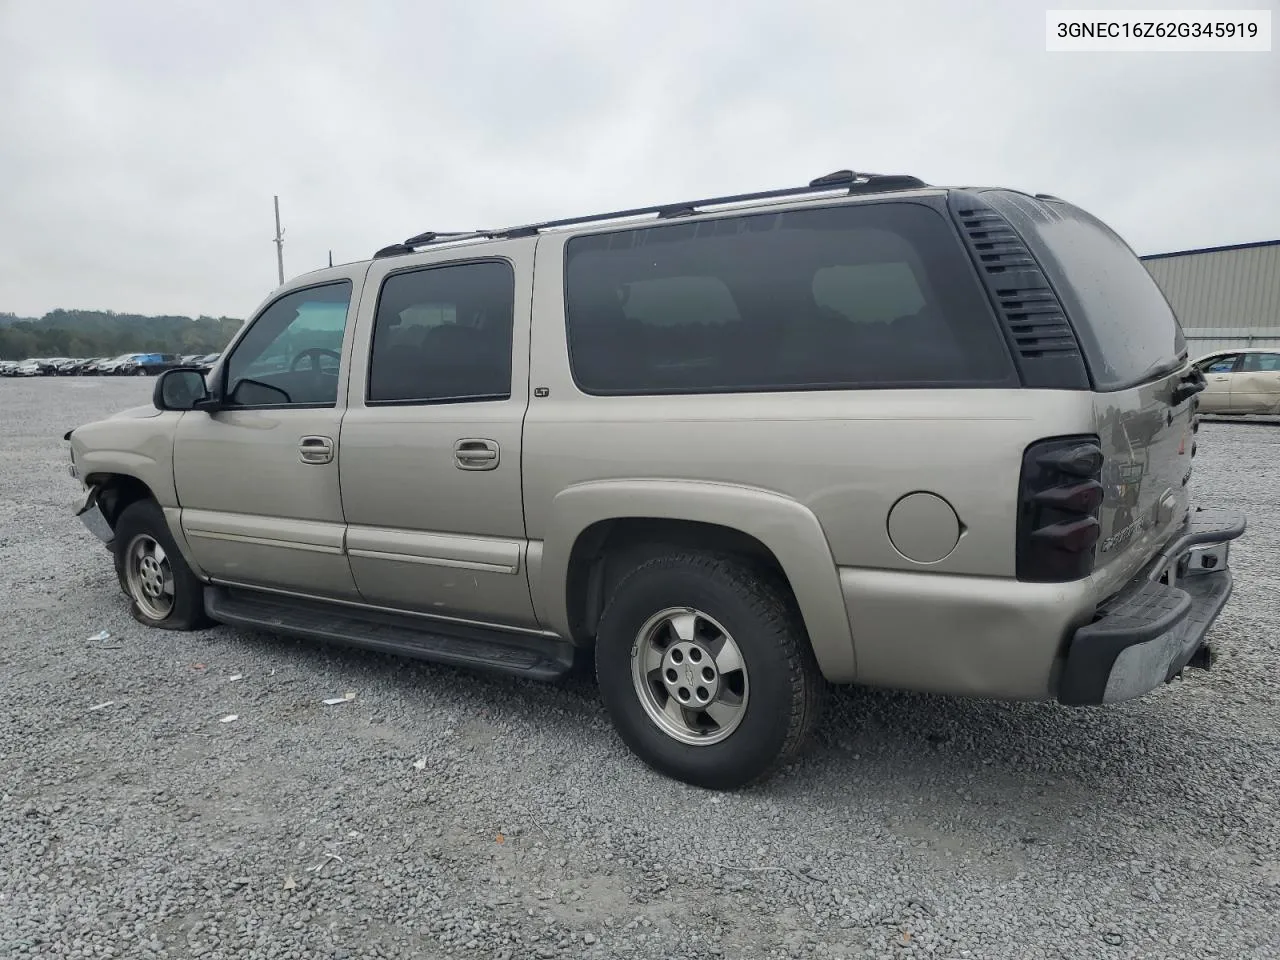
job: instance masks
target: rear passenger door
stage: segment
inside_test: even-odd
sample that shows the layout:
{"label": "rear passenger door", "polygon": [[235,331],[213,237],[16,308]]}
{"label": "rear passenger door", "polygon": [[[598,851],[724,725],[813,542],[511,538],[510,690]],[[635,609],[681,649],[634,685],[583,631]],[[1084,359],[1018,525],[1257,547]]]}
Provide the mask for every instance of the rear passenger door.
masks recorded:
{"label": "rear passenger door", "polygon": [[1245,414],[1271,414],[1280,413],[1280,353],[1256,352],[1244,354],[1238,373],[1232,374],[1231,393],[1231,404],[1233,412]]}
{"label": "rear passenger door", "polygon": [[1237,353],[1216,356],[1201,362],[1200,367],[1206,378],[1206,388],[1200,394],[1200,408],[1202,412],[1213,413],[1224,413],[1231,412],[1231,389],[1234,371],[1239,368],[1241,355]]}
{"label": "rear passenger door", "polygon": [[436,616],[536,630],[525,567],[527,545],[521,491],[522,426],[528,401],[528,344],[534,238],[485,245],[482,253],[457,248],[374,261],[360,308],[362,335],[354,358],[348,410],[343,422],[340,472],[350,565],[360,594],[370,604]]}

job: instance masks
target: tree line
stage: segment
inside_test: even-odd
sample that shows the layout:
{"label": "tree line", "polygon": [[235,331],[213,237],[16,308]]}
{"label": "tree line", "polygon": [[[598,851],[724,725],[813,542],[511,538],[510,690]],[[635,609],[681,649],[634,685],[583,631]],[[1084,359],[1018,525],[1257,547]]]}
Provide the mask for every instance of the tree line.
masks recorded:
{"label": "tree line", "polygon": [[56,309],[38,318],[23,318],[10,313],[0,313],[0,360],[20,360],[36,357],[64,357],[83,358],[112,357],[127,353],[156,352],[178,354],[203,354],[220,352],[240,327],[243,320],[226,317],[147,316],[101,311]]}

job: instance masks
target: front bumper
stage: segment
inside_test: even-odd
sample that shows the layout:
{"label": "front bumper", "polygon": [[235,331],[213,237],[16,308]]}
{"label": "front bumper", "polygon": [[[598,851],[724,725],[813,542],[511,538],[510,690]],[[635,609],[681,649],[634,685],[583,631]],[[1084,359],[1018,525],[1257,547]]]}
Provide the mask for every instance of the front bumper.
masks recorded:
{"label": "front bumper", "polygon": [[89,491],[86,501],[76,515],[90,532],[110,548],[114,538],[114,532],[98,502],[98,488],[94,487]]}
{"label": "front bumper", "polygon": [[1202,510],[1192,513],[1186,526],[1127,588],[1100,606],[1092,621],[1076,630],[1069,641],[1058,691],[1059,702],[1074,705],[1108,704],[1136,698],[1175,678],[1189,663],[1209,664],[1211,652],[1203,639],[1231,595],[1233,583],[1228,561],[1230,542],[1244,534],[1246,518],[1236,511]]}

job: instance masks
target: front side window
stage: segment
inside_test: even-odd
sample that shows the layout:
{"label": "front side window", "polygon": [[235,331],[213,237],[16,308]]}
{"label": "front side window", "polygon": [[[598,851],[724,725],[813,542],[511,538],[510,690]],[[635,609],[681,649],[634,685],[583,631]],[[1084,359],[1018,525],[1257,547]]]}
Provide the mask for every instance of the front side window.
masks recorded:
{"label": "front side window", "polygon": [[386,279],[379,296],[374,327],[366,402],[404,404],[508,399],[511,393],[514,299],[514,273],[506,261],[481,261],[424,268],[393,274]]}
{"label": "front side window", "polygon": [[1280,354],[1272,353],[1251,353],[1244,356],[1243,372],[1275,372],[1280,371]]}
{"label": "front side window", "polygon": [[1201,366],[1202,371],[1206,373],[1223,374],[1232,372],[1236,367],[1239,360],[1239,355],[1232,354],[1230,355],[1216,357],[1202,363]]}
{"label": "front side window", "polygon": [[341,351],[352,291],[351,281],[342,281],[297,291],[278,299],[259,315],[229,358],[225,368],[225,403],[230,406],[293,405],[336,405]]}
{"label": "front side window", "polygon": [[732,217],[576,237],[566,243],[566,312],[571,368],[578,386],[590,394],[694,393],[873,387],[1011,386],[1017,383],[1004,339],[952,226],[934,210],[919,203],[858,204]]}

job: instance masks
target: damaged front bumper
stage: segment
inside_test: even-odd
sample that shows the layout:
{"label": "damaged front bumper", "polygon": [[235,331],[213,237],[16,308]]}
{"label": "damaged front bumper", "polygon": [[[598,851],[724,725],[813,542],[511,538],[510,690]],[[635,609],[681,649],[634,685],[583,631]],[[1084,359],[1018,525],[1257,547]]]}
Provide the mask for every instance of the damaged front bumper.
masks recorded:
{"label": "damaged front bumper", "polygon": [[94,487],[90,489],[84,505],[77,511],[76,515],[90,532],[107,546],[111,546],[114,540],[114,532],[103,511],[98,501],[99,487]]}
{"label": "damaged front bumper", "polygon": [[1130,585],[1100,606],[1092,622],[1077,629],[1069,640],[1059,686],[1058,701],[1074,705],[1108,704],[1136,698],[1179,675],[1188,664],[1208,667],[1213,655],[1204,638],[1232,593],[1233,581],[1228,562],[1230,542],[1243,535],[1247,521],[1241,512],[1222,510],[1202,510],[1191,513],[1188,523]]}

